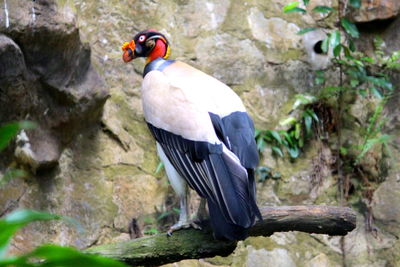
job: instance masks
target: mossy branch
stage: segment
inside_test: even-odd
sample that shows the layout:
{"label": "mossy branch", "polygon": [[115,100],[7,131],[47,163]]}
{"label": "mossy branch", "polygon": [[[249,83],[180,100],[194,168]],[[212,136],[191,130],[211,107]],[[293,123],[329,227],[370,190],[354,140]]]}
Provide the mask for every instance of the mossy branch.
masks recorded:
{"label": "mossy branch", "polygon": [[[195,259],[216,256],[216,255],[225,256],[230,254],[236,248],[236,242],[218,241],[213,238],[212,232],[209,227],[205,227],[202,231],[198,230],[190,229],[181,230],[176,232],[169,238],[165,233],[153,236],[140,238],[129,241],[92,247],[86,250],[87,253],[96,254],[113,258],[134,266],[139,265],[159,265],[174,262],[185,259]],[[267,236],[271,235],[275,232],[296,231],[333,235],[345,235],[356,227],[356,215],[354,211],[346,207],[320,206],[284,206],[282,207],[263,207],[261,211],[264,220],[255,224],[250,230],[250,236]]]}

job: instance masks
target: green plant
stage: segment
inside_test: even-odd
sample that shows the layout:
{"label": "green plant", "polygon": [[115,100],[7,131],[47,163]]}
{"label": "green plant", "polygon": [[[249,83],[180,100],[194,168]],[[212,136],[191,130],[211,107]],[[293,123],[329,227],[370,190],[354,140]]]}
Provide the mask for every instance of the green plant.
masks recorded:
{"label": "green plant", "polygon": [[[368,122],[368,129],[364,134],[363,140],[363,145],[358,147],[359,151],[357,158],[359,161],[375,144],[384,144],[386,148],[391,136],[380,134],[384,123],[382,112],[384,106],[393,93],[393,85],[390,81],[389,72],[394,69],[400,69],[400,51],[395,51],[390,55],[386,55],[383,49],[383,41],[380,37],[374,39],[375,50],[373,56],[368,56],[357,50],[353,40],[359,38],[360,35],[356,25],[342,15],[338,9],[325,6],[317,6],[311,11],[314,12],[327,14],[336,12],[338,15],[338,29],[328,32],[326,38],[322,41],[321,50],[327,54],[329,50],[333,50],[332,69],[339,69],[340,73],[339,87],[330,85],[323,88],[321,98],[336,97],[337,103],[338,123],[340,124],[343,107],[342,97],[343,93],[355,93],[362,97],[374,97],[381,100],[376,107],[374,115]],[[284,12],[300,12],[305,15],[306,10],[297,8],[301,2],[297,1],[289,4],[284,7]],[[320,70],[316,72],[316,77],[315,81],[318,86],[326,83],[324,71]],[[361,0],[351,0],[349,3],[352,8],[359,8],[361,5]],[[318,29],[318,27],[311,27],[300,30],[297,34],[303,34]],[[341,150],[341,154],[345,153],[349,149],[343,147],[341,143],[337,145]],[[303,1],[304,6],[308,5],[310,1]],[[338,127],[338,134],[340,135],[340,127]],[[338,140],[341,141],[340,136]]]}
{"label": "green plant", "polygon": [[281,178],[281,174],[278,172],[273,172],[273,170],[271,168],[263,166],[261,166],[256,169],[256,173],[258,177],[258,181],[261,182],[263,182],[268,179],[272,179],[277,180]]}
{"label": "green plant", "polygon": [[114,260],[94,255],[86,254],[72,248],[48,244],[37,247],[33,251],[23,255],[6,257],[6,253],[13,235],[21,228],[32,222],[38,221],[59,220],[63,220],[77,225],[76,221],[70,218],[44,212],[29,210],[17,210],[0,219],[0,267],[6,266],[23,267],[29,267],[44,266],[48,267],[63,266],[100,266],[110,266],[121,267],[126,265]]}
{"label": "green plant", "polygon": [[[23,255],[15,256],[6,256],[13,235],[19,230],[31,222],[55,220],[63,220],[76,226],[78,230],[82,230],[80,226],[76,221],[71,218],[34,210],[17,210],[8,214],[4,217],[0,219],[0,267],[36,267],[40,266],[47,267],[62,267],[77,266],[100,267],[122,267],[127,265],[111,259],[84,253],[72,248],[59,246],[50,244],[42,245],[36,248],[32,251]],[[0,127],[0,153],[18,133],[21,129],[31,129],[35,127],[34,123],[26,121],[20,122],[9,123]],[[10,170],[0,179],[0,187],[13,178],[24,175],[24,172],[17,170]]]}
{"label": "green plant", "polygon": [[[363,160],[371,149],[380,144],[389,155],[389,145],[392,137],[384,132],[384,128],[386,121],[384,111],[389,99],[393,96],[394,87],[391,81],[392,70],[400,71],[400,51],[395,51],[389,54],[385,52],[383,40],[377,36],[374,41],[374,51],[367,54],[358,50],[355,42],[360,36],[357,26],[346,16],[349,9],[356,9],[361,7],[361,0],[348,0],[345,5],[341,5],[343,1],[338,0],[335,7],[318,6],[310,11],[326,15],[325,19],[334,15],[334,28],[327,30],[322,28],[324,19],[317,21],[315,26],[302,29],[297,33],[301,35],[320,28],[326,33],[326,37],[321,44],[321,51],[328,55],[332,55],[331,64],[327,70],[320,70],[315,73],[315,84],[320,87],[318,101],[325,101],[331,103],[334,111],[336,139],[336,166],[338,177],[338,187],[341,201],[349,198],[350,188],[353,188],[352,194],[361,197],[363,201],[352,200],[353,203],[367,202],[366,215],[370,224],[372,219],[370,202],[374,191],[377,187],[377,183],[383,181],[382,177],[374,181],[368,178],[365,172],[366,166],[362,166]],[[364,112],[371,115],[364,120],[356,118],[352,125],[358,124],[359,128],[357,133],[361,142],[344,142],[342,135],[343,122],[346,117],[348,125],[350,116],[346,116],[350,106],[355,99],[362,100]],[[302,4],[298,0],[285,6],[283,10],[286,13],[292,12],[307,13],[307,9],[298,7]],[[326,72],[337,73],[337,80],[327,79]],[[302,0],[303,7],[307,7],[309,0]],[[351,102],[345,99],[354,99]]]}
{"label": "green plant", "polygon": [[295,96],[296,99],[293,105],[291,113],[299,110],[299,116],[290,116],[280,121],[281,126],[288,127],[288,130],[256,130],[255,135],[258,150],[261,152],[265,149],[266,145],[270,146],[274,154],[280,157],[284,156],[284,147],[290,158],[294,159],[298,158],[304,145],[312,136],[312,132],[313,124],[319,123],[319,118],[312,108],[309,107],[318,99],[316,97],[309,95],[299,94]]}
{"label": "green plant", "polygon": [[155,175],[156,174],[160,173],[163,168],[164,170],[164,163],[160,161],[157,166],[155,171]]}

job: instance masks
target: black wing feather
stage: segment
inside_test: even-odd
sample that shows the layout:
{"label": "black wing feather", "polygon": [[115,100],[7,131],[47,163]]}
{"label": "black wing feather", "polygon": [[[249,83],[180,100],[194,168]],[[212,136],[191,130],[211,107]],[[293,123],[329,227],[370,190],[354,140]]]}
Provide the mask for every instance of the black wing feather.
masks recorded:
{"label": "black wing feather", "polygon": [[[148,123],[149,128],[156,140],[162,147],[167,157],[178,172],[197,193],[208,200],[209,206],[214,208],[214,213],[224,217],[225,225],[218,226],[219,229],[214,229],[216,236],[223,236],[228,239],[237,239],[243,235],[243,233],[234,233],[226,229],[241,229],[244,231],[254,224],[255,216],[255,212],[250,202],[252,198],[249,194],[246,169],[242,168],[231,152],[227,151],[223,151],[223,144],[211,144],[206,142],[202,142],[189,140],[154,126]],[[235,226],[227,227],[227,224]]]}
{"label": "black wing feather", "polygon": [[262,221],[262,217],[257,206],[256,201],[255,180],[254,169],[258,166],[259,160],[256,142],[255,143],[254,132],[255,131],[253,122],[249,115],[245,112],[236,111],[222,118],[215,114],[209,113],[215,130],[220,140],[225,143],[228,148],[238,157],[242,166],[246,168],[248,174],[246,184],[243,184],[237,188],[247,188],[246,196],[250,196],[250,204],[257,217]]}
{"label": "black wing feather", "polygon": [[219,128],[223,130],[222,134],[225,138],[222,140],[228,139],[230,144],[231,150],[240,159],[242,166],[249,169],[253,169],[257,167],[259,162],[257,147],[254,136],[254,125],[252,120],[249,115],[245,112],[241,112],[237,111],[232,113],[225,117],[221,118],[220,123],[223,125],[217,125],[213,123],[218,121],[216,119],[212,120],[214,128]]}

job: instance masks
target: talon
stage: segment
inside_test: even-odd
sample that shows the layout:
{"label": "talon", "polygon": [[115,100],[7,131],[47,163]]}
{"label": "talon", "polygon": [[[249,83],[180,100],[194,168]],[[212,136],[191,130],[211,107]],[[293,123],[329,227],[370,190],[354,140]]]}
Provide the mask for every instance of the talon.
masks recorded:
{"label": "talon", "polygon": [[169,236],[172,236],[173,232],[183,229],[186,229],[191,227],[197,230],[202,230],[201,226],[192,221],[187,221],[189,222],[179,222],[172,226],[171,226],[167,232],[168,237]]}
{"label": "talon", "polygon": [[191,222],[190,225],[191,227],[197,230],[202,230],[202,227],[198,224],[194,222]]}

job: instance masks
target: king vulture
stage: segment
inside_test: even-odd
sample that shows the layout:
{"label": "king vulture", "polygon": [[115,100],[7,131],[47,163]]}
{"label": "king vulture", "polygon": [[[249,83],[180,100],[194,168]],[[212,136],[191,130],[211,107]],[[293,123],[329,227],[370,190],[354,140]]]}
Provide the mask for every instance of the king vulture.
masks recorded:
{"label": "king vulture", "polygon": [[170,46],[165,36],[155,30],[151,29],[140,32],[129,42],[123,43],[123,61],[128,62],[138,57],[148,58],[144,69],[142,87],[142,102],[145,119],[156,142],[158,154],[164,164],[166,172],[172,186],[180,198],[181,212],[178,223],[172,227],[170,231],[188,226],[187,184],[207,201],[209,216],[215,238],[226,240],[241,240],[247,237],[247,231],[255,222],[255,217],[262,218],[256,203],[254,171],[259,161],[254,136],[254,125],[241,100],[228,86],[216,79],[182,62],[168,59],[170,52]]}

